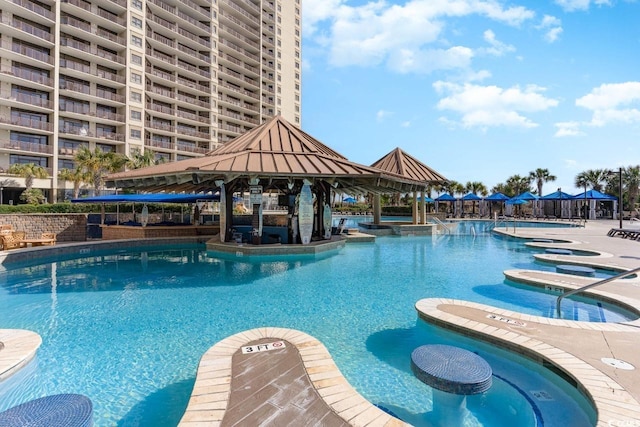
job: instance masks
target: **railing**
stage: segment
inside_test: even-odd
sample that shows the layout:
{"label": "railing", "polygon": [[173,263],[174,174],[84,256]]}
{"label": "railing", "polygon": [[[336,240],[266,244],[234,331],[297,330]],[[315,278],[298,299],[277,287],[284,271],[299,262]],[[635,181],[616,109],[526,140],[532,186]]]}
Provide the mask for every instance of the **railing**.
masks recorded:
{"label": "railing", "polygon": [[448,225],[447,225],[438,218],[436,217],[431,217],[432,220],[439,226],[443,227],[446,231],[447,234],[451,234],[451,231]]}
{"label": "railing", "polygon": [[48,77],[44,76],[40,73],[29,70],[16,67],[12,67],[11,71],[5,70],[0,71],[3,74],[10,75],[36,83],[48,86],[53,86],[53,79]]}
{"label": "railing", "polygon": [[0,19],[0,21],[4,24],[18,29],[24,32],[53,43],[55,39],[51,33],[35,27],[25,22],[15,19],[11,20],[7,18]]}
{"label": "railing", "polygon": [[49,145],[22,141],[10,140],[0,140],[0,148],[5,149],[26,151],[29,152],[43,154],[53,154],[53,147]]}
{"label": "railing", "polygon": [[14,93],[0,96],[1,98],[28,104],[49,109],[53,109],[54,105],[53,101],[43,98],[39,96],[30,95],[25,93]]}
{"label": "railing", "polygon": [[557,318],[560,319],[561,317],[561,305],[562,299],[583,291],[608,283],[612,281],[626,277],[634,274],[640,271],[640,267],[621,273],[612,277],[607,278],[582,287],[577,289],[572,290],[565,292],[557,298],[556,304],[556,308]]}
{"label": "railing", "polygon": [[4,49],[10,50],[15,53],[49,64],[52,65],[54,64],[54,60],[52,56],[39,50],[33,48],[27,45],[15,43],[15,38],[14,43],[10,44],[8,41],[2,40],[1,47]]}
{"label": "railing", "polygon": [[12,125],[31,128],[40,130],[44,131],[53,132],[53,124],[48,122],[21,117],[12,117],[0,116],[0,123],[10,124]]}
{"label": "railing", "polygon": [[20,6],[25,8],[33,12],[45,17],[50,20],[55,21],[55,13],[40,6],[32,2],[25,0],[12,0],[13,3]]}

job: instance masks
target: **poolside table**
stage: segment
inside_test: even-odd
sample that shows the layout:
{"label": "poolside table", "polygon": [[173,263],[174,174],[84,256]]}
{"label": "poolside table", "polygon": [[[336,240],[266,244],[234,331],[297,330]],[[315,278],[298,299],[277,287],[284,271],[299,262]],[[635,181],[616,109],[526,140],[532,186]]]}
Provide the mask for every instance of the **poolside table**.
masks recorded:
{"label": "poolside table", "polygon": [[55,241],[54,239],[50,238],[36,238],[32,239],[25,239],[21,240],[21,243],[25,246],[30,246],[34,247],[39,246],[52,245]]}

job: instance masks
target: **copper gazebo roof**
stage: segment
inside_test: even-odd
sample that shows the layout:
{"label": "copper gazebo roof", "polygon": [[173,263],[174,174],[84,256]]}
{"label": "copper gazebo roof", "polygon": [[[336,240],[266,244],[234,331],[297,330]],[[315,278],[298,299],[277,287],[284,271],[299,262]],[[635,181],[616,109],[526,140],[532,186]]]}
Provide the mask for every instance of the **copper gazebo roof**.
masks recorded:
{"label": "copper gazebo roof", "polygon": [[424,188],[427,182],[423,179],[354,163],[280,117],[276,117],[202,157],[183,160],[109,175],[106,180],[109,185],[146,191],[189,192],[207,191],[217,187],[213,182],[219,180],[229,182],[238,178],[257,178],[268,179],[270,183],[295,179],[320,179],[332,182],[335,188],[344,191],[381,193],[391,191],[409,192]]}
{"label": "copper gazebo roof", "polygon": [[399,148],[396,148],[380,159],[372,164],[372,166],[387,172],[395,174],[411,179],[427,183],[441,182],[448,181],[445,177],[425,164],[419,161]]}

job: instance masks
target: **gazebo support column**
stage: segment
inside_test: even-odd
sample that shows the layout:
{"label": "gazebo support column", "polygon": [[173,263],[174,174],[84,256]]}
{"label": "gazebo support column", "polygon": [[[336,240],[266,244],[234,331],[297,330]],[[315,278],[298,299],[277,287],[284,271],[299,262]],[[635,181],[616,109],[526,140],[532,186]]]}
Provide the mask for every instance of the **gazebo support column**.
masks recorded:
{"label": "gazebo support column", "polygon": [[417,226],[418,222],[418,196],[417,191],[413,193],[412,214],[412,224]]}
{"label": "gazebo support column", "polygon": [[376,224],[380,224],[381,220],[381,198],[380,194],[374,194],[373,197],[373,223]]}
{"label": "gazebo support column", "polygon": [[424,189],[421,193],[422,195],[420,204],[421,216],[421,224],[423,224],[423,225],[427,223],[426,212],[426,192]]}

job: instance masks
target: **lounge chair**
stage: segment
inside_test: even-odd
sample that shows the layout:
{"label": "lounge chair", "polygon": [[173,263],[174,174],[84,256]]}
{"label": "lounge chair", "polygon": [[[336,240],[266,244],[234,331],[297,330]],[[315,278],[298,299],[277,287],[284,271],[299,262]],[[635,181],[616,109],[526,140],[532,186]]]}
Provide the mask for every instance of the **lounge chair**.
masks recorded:
{"label": "lounge chair", "polygon": [[42,243],[42,245],[55,245],[55,244],[57,241],[57,237],[56,233],[42,233],[40,238],[44,240],[49,238],[50,242]]}
{"label": "lounge chair", "polygon": [[5,250],[20,248],[25,246],[24,242],[25,236],[25,232],[15,232],[11,234],[0,234],[0,239],[2,243],[2,249]]}

